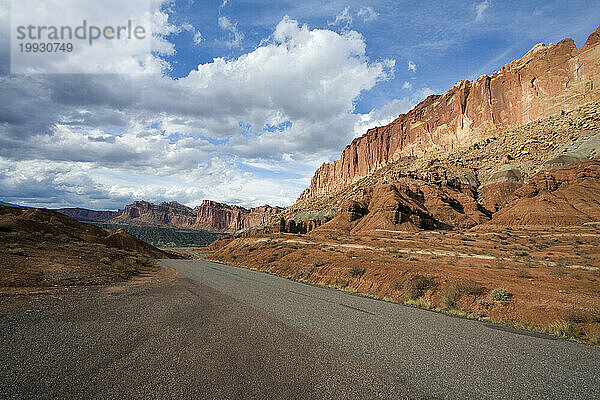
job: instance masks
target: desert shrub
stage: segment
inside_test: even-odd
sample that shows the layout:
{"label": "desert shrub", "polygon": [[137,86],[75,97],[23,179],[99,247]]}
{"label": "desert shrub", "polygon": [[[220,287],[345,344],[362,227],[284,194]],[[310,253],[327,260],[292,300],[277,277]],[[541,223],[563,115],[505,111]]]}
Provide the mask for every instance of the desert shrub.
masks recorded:
{"label": "desert shrub", "polygon": [[75,239],[65,234],[61,234],[56,237],[58,241],[65,242],[71,242]]}
{"label": "desert shrub", "polygon": [[556,270],[552,270],[550,273],[551,276],[560,277],[564,277],[566,274],[567,273],[562,270],[558,269],[554,269]]}
{"label": "desert shrub", "polygon": [[361,276],[365,273],[365,269],[359,265],[358,264],[353,266],[348,270],[348,274],[352,277],[357,277]]}
{"label": "desert shrub", "polygon": [[571,275],[570,273],[570,277],[573,279],[578,280],[583,280],[586,278],[582,275],[577,273],[573,273]]}
{"label": "desert shrub", "polygon": [[584,323],[586,322],[588,318],[584,313],[580,312],[571,312],[565,317],[565,321],[573,324]]}
{"label": "desert shrub", "polygon": [[523,268],[521,268],[517,270],[517,277],[522,278],[528,279],[532,277],[531,276],[529,272],[525,269]]}
{"label": "desert shrub", "polygon": [[154,265],[154,260],[151,258],[144,255],[136,255],[136,257],[135,257],[138,263],[144,265]]}
{"label": "desert shrub", "polygon": [[510,301],[512,298],[512,294],[510,294],[506,289],[500,288],[496,288],[498,289],[494,289],[490,294],[490,297],[495,301]]}
{"label": "desert shrub", "polygon": [[576,338],[581,336],[583,332],[581,328],[577,325],[571,322],[564,320],[559,320],[550,325],[550,332],[561,337],[568,338]]}
{"label": "desert shrub", "polygon": [[515,254],[520,257],[528,257],[530,255],[529,252],[525,251],[517,251]]}
{"label": "desert shrub", "polygon": [[12,224],[7,222],[2,222],[4,223],[0,223],[0,232],[11,232],[14,228]]}
{"label": "desert shrub", "polygon": [[100,259],[100,263],[101,262],[105,264],[111,264],[111,259],[107,257],[104,257]]}
{"label": "desert shrub", "polygon": [[441,303],[443,307],[448,308],[455,308],[457,301],[461,298],[461,293],[453,285],[444,289],[441,295]]}
{"label": "desert shrub", "polygon": [[21,248],[14,248],[11,250],[11,254],[19,256],[25,256],[27,255],[25,251]]}
{"label": "desert shrub", "polygon": [[486,291],[485,287],[471,280],[462,281],[456,282],[448,287],[442,292],[441,299],[442,305],[447,308],[451,308],[455,307],[457,302],[463,294],[477,296],[485,293]]}
{"label": "desert shrub", "polygon": [[322,266],[326,264],[327,263],[322,260],[317,258],[315,258],[312,263],[314,267],[318,267]]}
{"label": "desert shrub", "polygon": [[408,280],[405,285],[405,288],[410,299],[416,299],[420,297],[424,294],[426,290],[430,289],[436,286],[435,277],[429,276],[415,275]]}
{"label": "desert shrub", "polygon": [[391,289],[398,291],[402,289],[403,287],[403,282],[401,281],[394,281],[390,286]]}
{"label": "desert shrub", "polygon": [[310,276],[313,272],[313,269],[314,268],[310,267],[306,269],[303,269],[297,272],[297,278],[300,279],[306,279],[310,277]]}
{"label": "desert shrub", "polygon": [[486,300],[482,299],[478,301],[479,306],[480,306],[484,308],[487,308],[493,305],[494,304]]}
{"label": "desert shrub", "polygon": [[[556,266],[560,267],[564,267],[569,265],[569,261],[567,259],[563,258],[560,258],[555,262]],[[550,255],[553,253],[547,253]]]}
{"label": "desert shrub", "polygon": [[344,288],[348,287],[349,283],[349,281],[348,280],[338,279],[334,282],[334,286],[337,288]]}
{"label": "desert shrub", "polygon": [[119,259],[112,261],[112,268],[117,272],[120,277],[124,279],[128,279],[138,274],[139,270],[138,265],[135,259],[130,257],[124,257],[126,258]]}
{"label": "desert shrub", "polygon": [[464,294],[477,296],[486,293],[486,288],[476,282],[469,280],[455,282],[455,286],[457,290]]}

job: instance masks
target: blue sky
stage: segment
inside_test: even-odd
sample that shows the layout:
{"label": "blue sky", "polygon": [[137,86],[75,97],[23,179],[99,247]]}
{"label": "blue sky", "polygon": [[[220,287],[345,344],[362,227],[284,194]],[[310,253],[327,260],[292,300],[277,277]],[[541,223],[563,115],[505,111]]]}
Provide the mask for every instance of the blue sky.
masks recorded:
{"label": "blue sky", "polygon": [[[374,108],[380,108],[394,99],[406,96],[405,82],[412,83],[413,89],[428,88],[445,91],[460,79],[472,80],[485,73],[490,74],[506,63],[520,57],[538,42],[555,43],[567,37],[572,38],[580,48],[591,33],[597,28],[600,20],[600,7],[593,1],[372,1],[276,1],[205,1],[178,0],[163,6],[176,24],[190,24],[200,31],[203,39],[199,45],[193,42],[193,32],[185,31],[170,38],[178,53],[165,58],[174,68],[168,75],[174,78],[184,77],[200,63],[209,62],[218,57],[234,58],[252,50],[271,34],[275,26],[287,15],[313,28],[337,30],[352,29],[362,34],[367,45],[367,56],[372,59],[391,58],[397,60],[395,78],[382,83],[361,95],[357,102],[357,112],[368,112]],[[228,47],[227,42],[231,40],[231,34],[219,27],[218,18],[223,16],[236,24],[243,37],[238,46]],[[351,20],[332,25],[337,15],[341,15],[347,7]],[[368,6],[375,14],[370,21],[357,14]],[[409,60],[417,65],[416,73],[407,69]]]}
{"label": "blue sky", "polygon": [[[121,68],[116,75],[18,74],[0,76],[0,94],[12,100],[0,106],[0,200],[27,205],[52,207],[75,206],[99,209],[117,209],[134,200],[177,201],[194,206],[206,198],[246,206],[292,204],[320,164],[338,158],[343,146],[370,127],[387,123],[431,93],[443,93],[461,79],[474,79],[522,56],[537,43],[573,38],[579,48],[599,25],[600,9],[595,1],[386,1],[213,1],[175,0],[155,2],[152,12],[156,36],[143,67],[106,49],[105,57]],[[0,63],[8,60],[5,34],[0,45]],[[93,61],[82,58],[72,60],[85,70]],[[6,31],[8,14],[5,7],[0,15]]]}

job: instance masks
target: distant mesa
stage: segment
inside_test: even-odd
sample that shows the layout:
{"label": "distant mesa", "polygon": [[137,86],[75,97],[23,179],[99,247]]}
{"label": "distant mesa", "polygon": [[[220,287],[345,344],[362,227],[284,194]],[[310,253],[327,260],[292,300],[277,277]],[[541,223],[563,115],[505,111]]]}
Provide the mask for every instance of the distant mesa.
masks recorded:
{"label": "distant mesa", "polygon": [[86,222],[105,222],[110,220],[120,214],[116,211],[98,211],[81,208],[62,208],[55,210],[79,221]]}
{"label": "distant mesa", "polygon": [[56,210],[77,220],[89,222],[102,222],[106,223],[177,227],[191,229],[199,229],[214,232],[234,232],[240,230],[263,225],[271,218],[281,212],[284,208],[266,205],[249,209],[234,205],[230,205],[205,199],[199,207],[191,208],[176,202],[163,202],[155,204],[144,201],[137,201],[118,211],[97,211],[78,208],[64,208]]}
{"label": "distant mesa", "polygon": [[0,201],[0,205],[10,207],[23,209],[30,208],[30,207],[14,204],[2,201]]}

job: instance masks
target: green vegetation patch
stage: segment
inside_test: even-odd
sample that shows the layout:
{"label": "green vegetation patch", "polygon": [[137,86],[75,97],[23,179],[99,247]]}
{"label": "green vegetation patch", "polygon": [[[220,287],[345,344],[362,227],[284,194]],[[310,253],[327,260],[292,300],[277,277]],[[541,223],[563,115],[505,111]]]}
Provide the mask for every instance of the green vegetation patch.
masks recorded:
{"label": "green vegetation patch", "polygon": [[292,218],[295,222],[306,220],[315,219],[320,219],[326,217],[333,217],[336,212],[334,209],[323,209],[321,210],[316,210],[303,212],[296,215]]}
{"label": "green vegetation patch", "polygon": [[96,223],[99,226],[108,229],[122,229],[134,236],[148,243],[158,247],[201,247],[206,246],[227,234],[196,230],[171,227],[143,226],[124,224]]}

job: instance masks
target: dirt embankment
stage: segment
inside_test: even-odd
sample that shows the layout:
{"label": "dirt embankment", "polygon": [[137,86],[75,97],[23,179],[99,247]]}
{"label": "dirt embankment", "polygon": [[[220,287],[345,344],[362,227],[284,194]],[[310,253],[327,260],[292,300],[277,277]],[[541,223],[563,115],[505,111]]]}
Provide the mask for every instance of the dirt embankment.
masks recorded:
{"label": "dirt embankment", "polygon": [[154,259],[173,256],[148,244],[121,230],[111,231],[90,224],[79,222],[57,212],[39,209],[22,209],[0,206],[0,291],[19,291],[25,288],[60,287],[78,285],[103,285],[126,281],[135,276],[145,276],[156,273],[159,268],[154,265]]}

